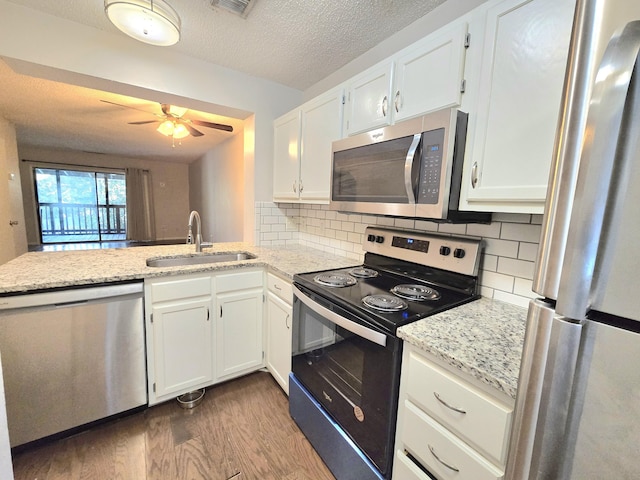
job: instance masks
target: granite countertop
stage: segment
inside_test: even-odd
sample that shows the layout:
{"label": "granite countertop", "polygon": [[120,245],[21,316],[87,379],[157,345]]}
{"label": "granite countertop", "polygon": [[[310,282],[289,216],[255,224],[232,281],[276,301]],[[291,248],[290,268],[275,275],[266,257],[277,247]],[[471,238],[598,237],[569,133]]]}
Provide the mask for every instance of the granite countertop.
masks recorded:
{"label": "granite countertop", "polygon": [[[74,251],[33,252],[27,253],[0,266],[0,296],[60,288],[135,280],[179,274],[187,274],[241,268],[264,267],[288,279],[299,273],[355,266],[361,262],[301,246],[279,247],[259,247],[243,242],[218,243],[204,248],[202,253],[195,253],[194,245],[169,245]],[[424,350],[457,369],[515,398],[527,310],[512,305],[483,298],[400,328],[398,334],[403,340]],[[256,255],[255,259],[209,264],[167,267],[148,267],[145,262],[150,258],[206,255],[212,253],[240,251]]]}
{"label": "granite countertop", "polygon": [[510,304],[485,298],[478,300],[427,318],[400,328],[397,333],[403,340],[433,355],[442,361],[515,399],[525,330],[527,309]]}
{"label": "granite countertop", "polygon": [[[268,266],[270,270],[290,279],[297,273],[360,265],[357,261],[302,246],[280,247],[258,247],[242,242],[215,243],[210,247],[204,247],[202,253],[195,253],[194,245],[170,245],[88,250],[41,252],[26,253],[0,266],[0,294],[23,293],[48,289],[136,280],[178,274],[208,272],[233,268],[263,267]],[[146,259],[160,257],[174,257],[188,255],[203,255],[220,252],[239,252],[249,252],[256,256],[256,259],[220,263],[167,267],[147,267]]]}

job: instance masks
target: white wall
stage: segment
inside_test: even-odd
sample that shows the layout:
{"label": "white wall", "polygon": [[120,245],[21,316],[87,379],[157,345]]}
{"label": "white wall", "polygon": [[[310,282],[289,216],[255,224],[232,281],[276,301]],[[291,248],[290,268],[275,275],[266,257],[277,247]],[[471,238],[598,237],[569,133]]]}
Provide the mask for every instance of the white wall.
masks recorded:
{"label": "white wall", "polygon": [[[162,99],[189,108],[245,119],[252,118],[255,131],[248,136],[255,142],[249,149],[254,158],[245,160],[251,164],[244,203],[253,209],[254,200],[270,200],[272,195],[273,120],[302,102],[302,92],[276,83],[241,73],[174,52],[171,48],[159,48],[138,42],[122,34],[103,31],[49,15],[4,0],[0,0],[0,56],[18,73],[40,77],[155,101]],[[253,234],[253,214],[248,216],[251,224],[245,233],[250,239]]]}
{"label": "white wall", "polygon": [[[13,125],[0,116],[0,264],[5,263],[27,251],[27,243],[22,198],[22,194],[16,138],[16,133]],[[11,226],[10,221],[19,223]]]}
{"label": "white wall", "polygon": [[156,233],[157,239],[173,239],[186,237],[189,211],[189,190],[188,165],[184,164],[125,157],[96,154],[92,153],[21,146],[19,152],[21,160],[20,167],[24,200],[24,214],[29,244],[40,244],[39,237],[32,170],[32,166],[56,167],[48,162],[72,165],[84,165],[107,168],[122,169],[129,167],[150,170],[152,178],[155,212]]}
{"label": "white wall", "polygon": [[245,188],[244,147],[245,142],[243,132],[235,135],[209,152],[189,166],[190,202],[191,209],[197,210],[201,216],[203,240],[209,242],[219,242],[240,241],[244,240],[244,192]]}

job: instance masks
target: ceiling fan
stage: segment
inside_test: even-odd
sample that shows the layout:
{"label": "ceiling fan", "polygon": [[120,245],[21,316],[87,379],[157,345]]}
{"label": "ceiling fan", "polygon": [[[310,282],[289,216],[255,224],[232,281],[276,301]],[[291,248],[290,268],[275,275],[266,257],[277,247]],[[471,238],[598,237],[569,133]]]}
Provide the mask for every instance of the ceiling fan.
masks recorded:
{"label": "ceiling fan", "polygon": [[233,126],[200,120],[185,118],[184,116],[188,109],[167,104],[160,104],[161,108],[162,114],[150,112],[134,107],[105,100],[101,100],[102,102],[126,108],[137,110],[158,117],[158,119],[132,122],[127,122],[132,125],[139,125],[155,123],[159,123],[158,131],[164,135],[176,138],[183,138],[189,135],[196,137],[205,135],[192,125],[197,125],[229,132],[233,132]]}

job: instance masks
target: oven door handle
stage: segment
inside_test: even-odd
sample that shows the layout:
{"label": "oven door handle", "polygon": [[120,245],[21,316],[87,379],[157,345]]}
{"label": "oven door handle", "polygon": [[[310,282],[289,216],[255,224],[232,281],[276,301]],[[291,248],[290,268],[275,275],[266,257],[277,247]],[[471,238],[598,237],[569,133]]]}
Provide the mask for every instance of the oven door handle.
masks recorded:
{"label": "oven door handle", "polygon": [[294,285],[292,288],[295,296],[310,309],[324,318],[356,335],[364,338],[384,347],[387,341],[387,336],[384,334],[371,329],[346,318],[318,304],[312,300]]}

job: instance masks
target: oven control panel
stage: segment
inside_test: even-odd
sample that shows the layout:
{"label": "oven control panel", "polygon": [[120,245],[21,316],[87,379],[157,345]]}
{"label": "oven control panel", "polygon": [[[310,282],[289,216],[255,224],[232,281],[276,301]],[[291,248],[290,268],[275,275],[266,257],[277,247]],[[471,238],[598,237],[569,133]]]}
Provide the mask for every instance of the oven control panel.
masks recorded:
{"label": "oven control panel", "polygon": [[365,251],[462,274],[476,276],[478,272],[482,245],[480,238],[449,236],[440,234],[371,227],[366,228],[363,245]]}

